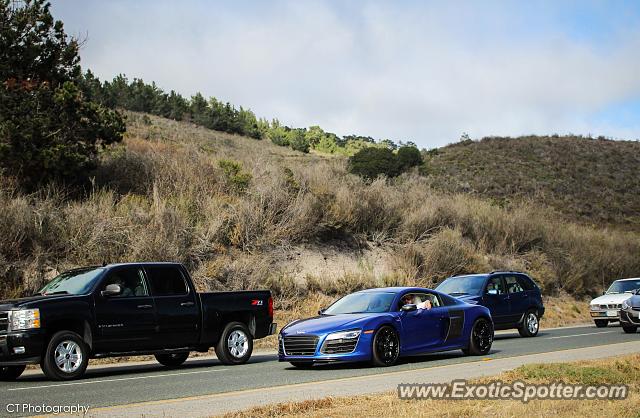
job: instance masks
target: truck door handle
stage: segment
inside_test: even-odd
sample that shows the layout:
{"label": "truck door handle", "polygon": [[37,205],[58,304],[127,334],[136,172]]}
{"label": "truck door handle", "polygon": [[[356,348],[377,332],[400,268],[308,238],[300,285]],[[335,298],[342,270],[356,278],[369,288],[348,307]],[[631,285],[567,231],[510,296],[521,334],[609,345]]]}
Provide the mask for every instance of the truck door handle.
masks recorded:
{"label": "truck door handle", "polygon": [[185,307],[190,307],[195,305],[195,303],[190,301],[191,302],[184,302],[180,304],[180,306]]}
{"label": "truck door handle", "polygon": [[150,305],[138,305],[137,308],[140,309],[150,309],[154,306]]}

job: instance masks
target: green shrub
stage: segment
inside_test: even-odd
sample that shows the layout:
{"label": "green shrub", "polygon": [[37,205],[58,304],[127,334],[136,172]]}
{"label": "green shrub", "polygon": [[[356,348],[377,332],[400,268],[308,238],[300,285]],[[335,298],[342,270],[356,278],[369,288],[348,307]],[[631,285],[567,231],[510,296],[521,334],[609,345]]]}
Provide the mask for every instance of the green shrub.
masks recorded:
{"label": "green shrub", "polygon": [[417,147],[413,146],[403,146],[398,149],[397,153],[398,163],[402,170],[406,170],[412,167],[418,166],[422,164],[423,162],[422,156],[420,152]]}
{"label": "green shrub", "polygon": [[245,191],[249,186],[252,177],[250,173],[244,172],[242,171],[242,167],[240,163],[235,161],[223,159],[219,161],[219,166],[223,171],[226,181],[230,184],[230,188],[234,191],[239,192]]}
{"label": "green shrub", "polygon": [[304,153],[308,153],[310,147],[309,142],[305,136],[305,133],[303,129],[293,129],[288,132],[287,138],[288,136],[288,142],[290,146],[293,150],[299,151]]}
{"label": "green shrub", "polygon": [[385,175],[389,177],[394,177],[401,173],[396,156],[391,150],[387,148],[367,147],[355,153],[349,160],[349,171],[368,179],[374,179],[380,175]]}

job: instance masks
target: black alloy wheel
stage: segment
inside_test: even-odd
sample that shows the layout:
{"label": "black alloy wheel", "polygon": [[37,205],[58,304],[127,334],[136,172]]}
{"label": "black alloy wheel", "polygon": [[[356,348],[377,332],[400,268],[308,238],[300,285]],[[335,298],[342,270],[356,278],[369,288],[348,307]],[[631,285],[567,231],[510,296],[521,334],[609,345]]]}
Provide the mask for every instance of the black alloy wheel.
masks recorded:
{"label": "black alloy wheel", "polygon": [[390,326],[382,326],[375,334],[373,341],[372,363],[376,366],[391,366],[395,364],[399,356],[400,348],[400,341],[397,332]]}

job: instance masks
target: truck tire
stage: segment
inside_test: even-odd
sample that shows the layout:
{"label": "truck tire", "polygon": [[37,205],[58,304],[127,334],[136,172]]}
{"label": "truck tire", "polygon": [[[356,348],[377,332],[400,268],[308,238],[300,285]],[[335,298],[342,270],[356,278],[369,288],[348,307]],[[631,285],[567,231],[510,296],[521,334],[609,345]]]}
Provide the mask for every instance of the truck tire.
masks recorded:
{"label": "truck tire", "polygon": [[159,354],[155,355],[156,360],[161,364],[167,367],[177,367],[181,365],[186,361],[189,356],[189,352],[184,353]]}
{"label": "truck tire", "polygon": [[70,331],[59,331],[53,335],[49,342],[45,351],[41,366],[42,370],[49,379],[56,380],[70,380],[78,378],[82,376],[87,368],[89,357],[89,350],[83,339],[77,333]]}
{"label": "truck tire", "polygon": [[240,322],[230,322],[224,329],[220,338],[215,347],[215,351],[218,358],[223,364],[234,365],[246,363],[251,356],[253,348],[253,338],[249,330],[246,325]]}
{"label": "truck tire", "polygon": [[622,325],[623,331],[626,333],[636,333],[638,327],[634,325]]}
{"label": "truck tire", "polygon": [[609,321],[607,320],[603,320],[598,319],[594,320],[596,327],[601,328],[607,327]]}
{"label": "truck tire", "polygon": [[26,366],[22,365],[20,366],[0,366],[0,381],[13,381],[17,379],[25,370]]}

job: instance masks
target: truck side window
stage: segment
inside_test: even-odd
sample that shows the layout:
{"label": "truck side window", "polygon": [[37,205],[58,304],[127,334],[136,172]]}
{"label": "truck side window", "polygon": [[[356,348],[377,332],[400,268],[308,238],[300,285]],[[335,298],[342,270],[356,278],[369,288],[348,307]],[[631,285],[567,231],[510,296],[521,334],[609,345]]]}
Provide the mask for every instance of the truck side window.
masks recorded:
{"label": "truck side window", "polygon": [[134,267],[128,268],[121,268],[110,273],[103,284],[103,289],[110,284],[119,284],[122,290],[120,294],[112,297],[141,297],[148,296],[148,290],[141,269]]}
{"label": "truck side window", "polygon": [[151,285],[152,294],[155,296],[161,296],[184,295],[188,292],[187,286],[184,278],[180,270],[173,266],[150,266],[145,268],[148,272]]}

